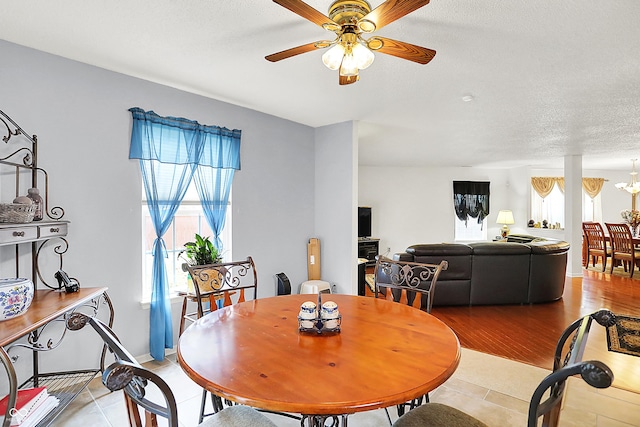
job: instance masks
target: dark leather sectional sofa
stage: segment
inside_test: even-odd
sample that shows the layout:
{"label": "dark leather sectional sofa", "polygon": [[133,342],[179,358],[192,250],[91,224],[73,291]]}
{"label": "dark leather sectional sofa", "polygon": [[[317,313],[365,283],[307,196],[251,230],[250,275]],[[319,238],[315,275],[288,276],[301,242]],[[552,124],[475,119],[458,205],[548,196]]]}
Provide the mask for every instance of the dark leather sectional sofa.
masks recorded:
{"label": "dark leather sectional sofa", "polygon": [[461,305],[521,304],[547,302],[561,299],[564,289],[568,252],[570,245],[563,241],[537,238],[525,235],[509,235],[506,242],[480,242],[467,244],[451,243],[412,245],[405,252],[394,254],[393,259],[398,260],[437,264],[443,260],[449,261],[449,268],[440,274],[434,296],[434,306]]}

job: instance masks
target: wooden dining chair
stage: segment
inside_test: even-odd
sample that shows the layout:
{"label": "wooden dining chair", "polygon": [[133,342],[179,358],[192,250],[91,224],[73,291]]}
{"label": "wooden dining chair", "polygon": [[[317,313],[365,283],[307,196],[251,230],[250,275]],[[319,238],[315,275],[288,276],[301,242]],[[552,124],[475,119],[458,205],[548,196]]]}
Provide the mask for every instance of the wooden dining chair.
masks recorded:
{"label": "wooden dining chair", "polygon": [[[384,298],[388,300],[409,305],[430,313],[432,306],[438,278],[441,272],[448,269],[448,262],[443,260],[438,264],[430,264],[392,260],[383,256],[378,256],[374,272],[374,298]],[[430,400],[427,394],[423,396],[395,406],[399,415],[403,415],[408,408],[410,410]],[[387,410],[387,417],[391,420]]]}
{"label": "wooden dining chair", "polygon": [[629,270],[630,273],[629,278],[633,277],[636,266],[640,266],[640,250],[637,250],[633,242],[633,237],[628,225],[624,223],[604,223],[607,228],[611,244],[612,260],[611,273],[613,273],[613,269],[618,261],[622,263],[625,271]]}
{"label": "wooden dining chair", "polygon": [[[130,427],[158,427],[158,417],[165,418],[169,427],[179,427],[176,399],[172,391],[166,382],[154,372],[141,366],[122,344],[111,329],[99,319],[93,318],[88,318],[88,322],[100,336],[115,358],[115,362],[103,370],[102,383],[113,392],[123,389],[126,408]],[[247,406],[235,405],[224,409],[210,417],[204,422],[197,427],[277,427],[274,423],[256,410]]]}
{"label": "wooden dining chair", "polygon": [[608,243],[608,239],[605,235],[602,225],[598,222],[583,222],[582,225],[584,236],[586,240],[587,251],[586,256],[586,266],[588,266],[590,259],[594,268],[598,259],[602,259],[602,270],[604,273],[607,265],[607,259],[611,257],[611,247]]}
{"label": "wooden dining chair", "polygon": [[[558,425],[568,378],[578,375],[589,385],[596,388],[607,388],[612,384],[614,376],[609,367],[605,364],[596,360],[584,361],[582,359],[593,320],[604,327],[614,326],[615,322],[615,315],[608,310],[603,309],[581,317],[568,326],[559,338],[555,351],[553,371],[541,381],[535,390],[529,404],[527,427],[554,427]],[[445,426],[468,427],[489,427],[484,422],[466,413],[448,405],[437,403],[427,403],[412,410],[401,416],[393,423],[393,427],[434,427]]]}

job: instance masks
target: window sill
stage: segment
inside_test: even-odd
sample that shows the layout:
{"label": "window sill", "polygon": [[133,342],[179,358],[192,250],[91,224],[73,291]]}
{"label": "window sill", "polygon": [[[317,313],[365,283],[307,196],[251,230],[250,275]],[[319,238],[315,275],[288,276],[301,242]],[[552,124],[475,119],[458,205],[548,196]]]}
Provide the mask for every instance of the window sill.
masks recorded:
{"label": "window sill", "polygon": [[[181,303],[183,299],[183,297],[176,294],[177,295],[172,295],[170,298],[170,304],[174,304]],[[144,310],[150,309],[150,300],[145,300],[147,301],[141,301],[140,304],[141,308]]]}

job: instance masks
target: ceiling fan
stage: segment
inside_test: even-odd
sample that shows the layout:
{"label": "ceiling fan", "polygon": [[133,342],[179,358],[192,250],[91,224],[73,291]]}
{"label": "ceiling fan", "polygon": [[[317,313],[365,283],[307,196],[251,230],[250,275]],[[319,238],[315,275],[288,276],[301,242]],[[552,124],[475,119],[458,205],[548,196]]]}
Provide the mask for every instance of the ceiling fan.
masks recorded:
{"label": "ceiling fan", "polygon": [[369,34],[410,13],[429,3],[430,0],[387,0],[373,10],[367,0],[336,0],[330,5],[328,17],[300,0],[272,0],[276,3],[329,31],[335,32],[335,40],[323,40],[299,46],[266,56],[267,61],[276,62],[297,55],[320,49],[330,48],[322,57],[323,63],[332,70],[339,70],[339,81],[341,85],[352,84],[359,80],[359,71],[368,67],[374,60],[373,52],[379,52],[425,65],[432,60],[437,51],[419,46],[378,36],[364,38],[364,34]]}

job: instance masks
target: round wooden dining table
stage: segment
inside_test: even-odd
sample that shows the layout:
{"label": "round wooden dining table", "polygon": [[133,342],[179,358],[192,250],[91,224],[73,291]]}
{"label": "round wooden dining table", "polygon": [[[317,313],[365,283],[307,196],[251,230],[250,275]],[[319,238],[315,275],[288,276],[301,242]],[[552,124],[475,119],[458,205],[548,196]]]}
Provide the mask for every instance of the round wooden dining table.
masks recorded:
{"label": "round wooden dining table", "polygon": [[336,301],[342,319],[339,333],[299,332],[298,315],[302,303],[309,300],[317,303],[317,295],[295,294],[253,300],[226,307],[200,318],[181,335],[178,345],[178,362],[190,378],[205,389],[225,399],[264,410],[300,414],[307,416],[335,416],[393,406],[427,394],[447,380],[457,368],[460,356],[460,346],[456,335],[447,325],[428,313],[403,304],[371,297],[335,294],[323,294],[323,301]]}

